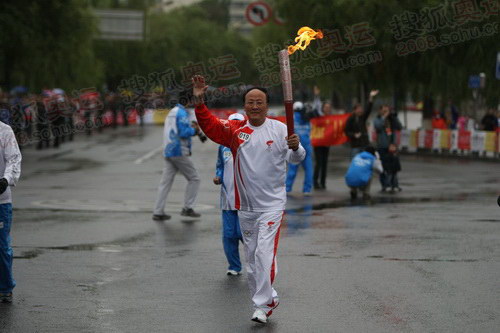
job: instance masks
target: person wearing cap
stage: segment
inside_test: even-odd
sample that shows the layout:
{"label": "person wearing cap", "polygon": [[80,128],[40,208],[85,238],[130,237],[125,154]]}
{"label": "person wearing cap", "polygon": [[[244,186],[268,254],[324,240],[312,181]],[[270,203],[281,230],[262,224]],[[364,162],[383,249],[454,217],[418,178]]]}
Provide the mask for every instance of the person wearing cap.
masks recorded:
{"label": "person wearing cap", "polygon": [[[228,263],[227,275],[232,276],[240,275],[242,268],[239,253],[239,243],[242,239],[238,216],[238,212],[235,208],[234,179],[234,170],[233,166],[234,162],[231,149],[220,144],[218,151],[218,156],[216,166],[216,175],[213,181],[215,185],[221,185],[220,202],[220,206],[222,211],[223,233],[223,247]],[[234,113],[228,117],[228,120],[246,120],[242,114]]]}
{"label": "person wearing cap", "polygon": [[306,108],[303,102],[297,101],[293,104],[294,114],[294,122],[295,132],[299,135],[300,141],[306,151],[306,155],[300,164],[289,163],[286,181],[286,193],[291,192],[297,173],[299,166],[301,165],[305,171],[303,187],[303,194],[306,196],[310,196],[313,184],[313,160],[312,162],[313,151],[310,138],[311,126],[308,115],[306,113]]}
{"label": "person wearing cap", "polygon": [[21,168],[21,155],[18,144],[13,131],[10,126],[0,122],[0,218],[0,302],[12,302],[12,292],[16,284],[13,275],[12,267],[13,259],[13,251],[9,241],[11,241],[10,232],[12,221],[12,198],[10,186],[15,186],[20,176]]}

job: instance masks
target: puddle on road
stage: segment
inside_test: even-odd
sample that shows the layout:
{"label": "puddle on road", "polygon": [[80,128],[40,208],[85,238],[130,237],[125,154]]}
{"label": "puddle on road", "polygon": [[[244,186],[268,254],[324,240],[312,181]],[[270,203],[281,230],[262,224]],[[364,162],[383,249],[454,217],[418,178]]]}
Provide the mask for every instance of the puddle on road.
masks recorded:
{"label": "puddle on road", "polygon": [[464,201],[473,195],[467,194],[460,194],[455,196],[433,198],[429,197],[410,198],[406,197],[390,196],[392,197],[387,196],[377,197],[365,201],[361,200],[354,201],[348,200],[344,200],[312,205],[312,210],[319,210],[337,208],[352,207],[356,207],[371,206],[381,204],[406,204],[417,203],[440,202]]}
{"label": "puddle on road", "polygon": [[[103,163],[88,159],[82,158],[67,158],[65,159],[58,159],[56,164],[51,168],[40,169],[23,176],[23,179],[28,179],[32,177],[47,174],[53,175],[58,173],[67,172],[72,172],[81,170],[86,169],[86,170],[101,167]],[[65,165],[62,167],[58,166]]]}
{"label": "puddle on road", "polygon": [[473,222],[487,222],[496,223],[500,222],[500,219],[476,219],[474,220],[470,220]]}
{"label": "puddle on road", "polygon": [[[385,257],[381,255],[373,255],[365,257],[368,259],[377,259],[385,261],[413,262],[438,262],[461,263],[468,263],[477,262],[481,259],[465,259],[457,258],[459,259],[433,258],[403,258],[389,257]],[[352,255],[340,255],[338,256],[322,255],[315,253],[305,253],[301,256],[308,257],[312,257],[322,259],[339,259],[339,260],[352,258]]]}
{"label": "puddle on road", "polygon": [[[104,138],[98,138],[97,140],[97,144],[109,144],[114,142],[118,140],[119,139],[132,139],[143,138],[144,136],[144,132],[143,128],[129,128],[131,129],[126,131],[120,132],[110,133]],[[120,142],[120,145],[123,145],[123,142]]]}
{"label": "puddle on road", "polygon": [[39,249],[35,249],[33,250],[23,251],[22,250],[21,255],[14,255],[13,259],[32,259],[38,257],[41,253],[42,255],[43,251]]}
{"label": "puddle on road", "polygon": [[82,244],[78,244],[62,246],[44,247],[38,247],[33,250],[22,252],[22,255],[14,258],[26,259],[30,259],[35,257],[44,252],[42,250],[53,250],[76,251],[96,251],[108,253],[119,253],[123,252],[122,246],[129,243],[133,243],[147,238],[152,236],[156,233],[151,231],[129,237],[120,238],[113,241],[107,242],[98,243]]}
{"label": "puddle on road", "polygon": [[[473,199],[496,197],[497,193],[461,193],[453,195],[436,197],[402,197],[395,195],[375,197],[368,201],[359,200],[353,201],[347,199],[317,204],[313,204],[311,200],[303,199],[292,199],[291,202],[299,207],[287,210],[285,215],[288,234],[298,234],[302,230],[311,228],[318,229],[340,229],[349,227],[345,221],[339,220],[331,210],[339,208],[347,208],[351,207],[355,208],[370,207],[387,204],[395,205],[402,204],[436,203],[449,202],[461,202]],[[500,222],[500,220],[492,219],[480,219],[473,221],[482,222]],[[406,217],[400,214],[393,214],[388,217],[390,219],[398,219]]]}
{"label": "puddle on road", "polygon": [[[480,198],[494,196],[496,197],[496,193],[463,193],[455,195],[436,197],[400,197],[395,194],[394,196],[383,196],[373,197],[369,200],[351,200],[347,199],[317,204],[308,204],[295,208],[286,210],[286,214],[293,215],[303,214],[312,211],[319,211],[329,209],[352,207],[369,207],[381,204],[413,204],[433,202],[459,202],[474,198]],[[399,217],[398,215],[394,215],[389,218],[395,218]]]}
{"label": "puddle on road", "polygon": [[375,259],[381,259],[385,261],[397,261],[418,262],[461,262],[465,263],[472,262],[477,262],[480,260],[476,259],[448,259],[426,258],[397,258],[389,257],[387,258],[383,256],[373,255],[375,256],[369,256],[366,258]]}
{"label": "puddle on road", "polygon": [[39,158],[38,160],[41,161],[48,160],[52,160],[61,156],[67,155],[72,153],[74,150],[70,149],[72,150],[68,150],[59,152],[45,156]]}

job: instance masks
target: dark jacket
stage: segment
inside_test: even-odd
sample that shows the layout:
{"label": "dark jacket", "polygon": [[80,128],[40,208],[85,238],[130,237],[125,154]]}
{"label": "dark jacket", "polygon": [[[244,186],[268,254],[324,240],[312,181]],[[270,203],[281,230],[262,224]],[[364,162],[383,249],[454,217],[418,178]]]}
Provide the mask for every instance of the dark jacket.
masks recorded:
{"label": "dark jacket", "polygon": [[483,130],[488,131],[496,131],[498,124],[498,122],[497,117],[493,116],[495,115],[487,114],[482,119],[481,123],[483,127]]}
{"label": "dark jacket", "polygon": [[43,102],[36,102],[37,111],[36,116],[36,122],[38,127],[40,127],[47,126],[49,122],[48,119],[48,114],[45,106]]}
{"label": "dark jacket", "polygon": [[401,167],[400,160],[398,154],[392,153],[387,153],[382,158],[382,164],[384,171],[390,174],[394,174],[400,171],[401,171]]}
{"label": "dark jacket", "polygon": [[[360,116],[356,116],[354,113],[347,119],[346,124],[344,131],[346,135],[349,138],[352,149],[353,148],[365,147],[370,144],[368,135],[367,130],[366,122],[372,110],[373,102],[368,102],[365,109],[364,113]],[[361,133],[361,136],[359,138],[355,138],[355,133]]]}
{"label": "dark jacket", "polygon": [[374,120],[374,127],[376,131],[377,135],[377,149],[384,149],[388,148],[390,144],[395,142],[395,131],[398,131],[402,129],[402,126],[396,114],[392,113],[385,119],[379,115]]}

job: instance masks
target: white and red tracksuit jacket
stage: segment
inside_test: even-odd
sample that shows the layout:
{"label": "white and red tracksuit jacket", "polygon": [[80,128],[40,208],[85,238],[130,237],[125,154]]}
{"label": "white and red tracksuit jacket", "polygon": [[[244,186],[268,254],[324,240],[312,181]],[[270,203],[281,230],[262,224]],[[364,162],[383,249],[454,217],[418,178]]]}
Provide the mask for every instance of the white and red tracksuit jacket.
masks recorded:
{"label": "white and red tracksuit jacket", "polygon": [[259,127],[252,126],[247,120],[225,120],[217,118],[209,112],[205,104],[196,106],[195,111],[198,122],[202,130],[212,141],[230,148],[234,157],[235,197],[235,206],[237,210],[257,212],[267,212],[285,209],[286,201],[285,179],[286,175],[286,162],[299,163],[305,158],[306,152],[301,144],[298,150],[294,151],[288,148],[286,139],[287,133],[286,125],[276,120],[268,119]]}

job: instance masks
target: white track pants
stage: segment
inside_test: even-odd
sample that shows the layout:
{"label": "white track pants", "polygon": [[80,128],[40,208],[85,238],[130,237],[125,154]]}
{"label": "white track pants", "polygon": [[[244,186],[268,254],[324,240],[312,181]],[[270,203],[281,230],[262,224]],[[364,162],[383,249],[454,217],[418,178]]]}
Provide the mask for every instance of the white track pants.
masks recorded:
{"label": "white track pants", "polygon": [[257,212],[239,211],[238,213],[246,257],[248,280],[249,286],[254,308],[259,308],[265,310],[269,317],[279,301],[277,293],[272,286],[277,273],[277,263],[276,258],[281,224],[283,216],[283,211],[265,212],[266,213]]}

